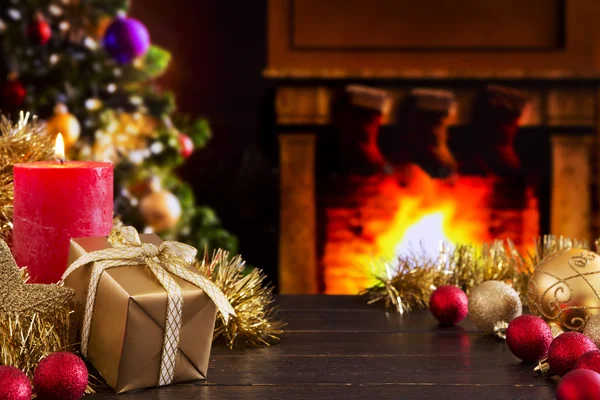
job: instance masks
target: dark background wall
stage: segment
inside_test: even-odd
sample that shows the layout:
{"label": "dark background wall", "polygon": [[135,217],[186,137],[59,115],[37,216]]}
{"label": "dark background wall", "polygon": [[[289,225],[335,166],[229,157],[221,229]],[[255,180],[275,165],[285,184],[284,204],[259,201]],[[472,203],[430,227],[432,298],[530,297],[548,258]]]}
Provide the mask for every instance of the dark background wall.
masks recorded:
{"label": "dark background wall", "polygon": [[164,87],[175,92],[179,110],[197,116],[206,116],[210,121],[214,136],[208,147],[195,153],[181,172],[183,176],[193,184],[199,202],[215,208],[225,227],[238,236],[242,255],[251,264],[265,269],[274,281],[277,263],[277,178],[271,165],[263,155],[259,145],[258,109],[264,97],[266,84],[261,75],[266,59],[266,0],[203,0],[199,1],[179,0],[133,0],[130,15],[141,20],[148,28],[154,43],[172,52],[172,63],[168,72],[161,82]]}

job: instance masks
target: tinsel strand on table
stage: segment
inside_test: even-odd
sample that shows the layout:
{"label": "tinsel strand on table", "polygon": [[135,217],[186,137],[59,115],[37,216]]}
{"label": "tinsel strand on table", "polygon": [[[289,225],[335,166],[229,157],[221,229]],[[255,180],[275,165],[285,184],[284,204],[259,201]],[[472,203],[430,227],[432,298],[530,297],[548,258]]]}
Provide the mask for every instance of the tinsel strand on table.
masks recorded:
{"label": "tinsel strand on table", "polygon": [[376,262],[372,267],[377,283],[361,292],[368,298],[369,305],[383,300],[387,308],[394,309],[400,313],[417,308],[427,308],[430,296],[437,287],[443,285],[454,285],[469,293],[470,289],[484,281],[493,280],[503,281],[511,285],[520,295],[523,300],[526,294],[528,281],[536,265],[545,257],[559,250],[573,248],[590,248],[589,242],[575,239],[547,235],[537,239],[535,251],[529,254],[521,254],[510,240],[500,240],[479,245],[458,244],[454,247],[441,243],[438,255],[434,258],[418,251],[414,251],[399,256],[395,263],[383,260]]}
{"label": "tinsel strand on table", "polygon": [[54,144],[43,123],[39,122],[36,117],[30,117],[30,114],[21,112],[19,121],[15,124],[6,116],[0,116],[0,238],[10,243],[12,227],[13,193],[13,164],[51,159],[53,153]]}
{"label": "tinsel strand on table", "polygon": [[274,304],[273,292],[274,288],[268,284],[264,284],[266,276],[262,270],[255,268],[245,275],[244,270],[245,263],[239,255],[230,258],[229,252],[222,250],[217,250],[209,260],[206,250],[203,261],[196,264],[197,269],[203,274],[209,277],[224,292],[238,316],[230,319],[229,323],[225,323],[221,315],[217,319],[215,327],[214,339],[223,338],[230,349],[236,346],[248,346],[252,347],[271,344],[278,341],[283,331],[284,323],[277,320],[277,308]]}

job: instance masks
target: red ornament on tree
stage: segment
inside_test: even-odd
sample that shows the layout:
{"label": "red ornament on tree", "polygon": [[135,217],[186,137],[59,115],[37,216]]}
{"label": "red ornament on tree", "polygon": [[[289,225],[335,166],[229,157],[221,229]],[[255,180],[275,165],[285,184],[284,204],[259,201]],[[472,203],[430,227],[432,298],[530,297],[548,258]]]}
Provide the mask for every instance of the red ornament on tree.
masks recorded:
{"label": "red ornament on tree", "polygon": [[584,354],[597,349],[593,341],[581,333],[577,332],[567,332],[560,335],[554,339],[549,348],[548,355],[548,362],[551,372],[560,376],[564,375],[573,369],[577,360]]}
{"label": "red ornament on tree", "polygon": [[506,332],[506,342],[508,347],[513,354],[520,359],[527,362],[536,362],[546,357],[550,346],[553,340],[552,331],[548,324],[542,319],[533,315],[521,315],[510,322]]}
{"label": "red ornament on tree", "polygon": [[64,352],[50,354],[40,362],[35,372],[33,381],[35,393],[40,400],[79,400],[83,395],[88,383],[88,372],[84,362],[79,357],[72,353]]}
{"label": "red ornament on tree", "polygon": [[9,79],[3,88],[2,95],[2,102],[6,107],[10,108],[14,108],[18,107],[24,103],[27,92],[25,88],[19,80],[15,78],[9,78]]}
{"label": "red ornament on tree", "polygon": [[584,354],[579,358],[575,364],[574,369],[586,369],[594,371],[600,374],[600,350],[595,350]]}
{"label": "red ornament on tree", "polygon": [[52,31],[50,26],[46,20],[42,16],[38,16],[35,20],[31,22],[27,28],[27,36],[34,44],[39,45],[45,45],[50,39],[52,35]]}
{"label": "red ornament on tree", "polygon": [[577,369],[570,372],[563,377],[559,383],[556,392],[556,396],[557,400],[587,400],[600,399],[600,374],[587,369]]}
{"label": "red ornament on tree", "polygon": [[184,134],[180,134],[178,138],[179,139],[180,153],[184,158],[187,158],[193,153],[194,149],[194,144],[191,138],[188,136]]}
{"label": "red ornament on tree", "polygon": [[430,297],[429,308],[434,317],[442,324],[451,325],[459,322],[464,319],[468,312],[468,299],[465,293],[458,287],[451,285],[445,285],[437,288]]}
{"label": "red ornament on tree", "polygon": [[20,369],[10,366],[0,366],[0,399],[13,400],[30,400],[32,395],[32,389],[31,384],[27,376]]}

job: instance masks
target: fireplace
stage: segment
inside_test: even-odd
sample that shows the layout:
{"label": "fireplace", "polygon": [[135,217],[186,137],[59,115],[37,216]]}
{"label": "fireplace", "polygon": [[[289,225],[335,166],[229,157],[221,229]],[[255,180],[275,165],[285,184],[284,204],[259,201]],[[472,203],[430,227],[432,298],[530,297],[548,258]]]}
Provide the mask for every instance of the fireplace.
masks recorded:
{"label": "fireplace", "polygon": [[[555,1],[534,17],[518,2],[485,2],[482,18],[495,18],[496,11],[530,21],[491,46],[457,37],[455,43],[434,44],[438,37],[414,39],[415,43],[388,43],[393,39],[375,34],[368,39],[349,34],[335,39],[319,36],[317,31],[334,29],[309,16],[312,5],[325,14],[319,2],[282,0],[269,3],[269,65],[264,74],[273,83],[273,134],[278,138],[280,194],[279,288],[284,293],[354,294],[372,282],[368,266],[380,259],[393,259],[398,253],[414,249],[433,252],[440,241],[475,244],[508,237],[524,253],[532,248],[535,237],[548,233],[590,239],[599,235],[596,171],[596,146],[600,76],[595,71],[594,49],[573,21],[585,18],[585,8],[573,2]],[[337,106],[340,96],[350,98],[355,87],[375,95],[385,93],[390,105],[376,113],[362,100],[349,102],[354,106],[344,111]],[[334,15],[337,20],[373,24],[361,17],[369,2],[338,3],[345,11]],[[455,19],[468,18],[469,1],[455,3]],[[369,13],[398,6],[395,1],[379,0]],[[410,12],[389,15],[381,20],[409,18]],[[465,29],[483,29],[481,22],[464,25]],[[522,37],[532,41],[531,47],[518,47]],[[362,126],[362,132],[352,132],[352,126]],[[410,9],[413,3],[401,2]],[[424,26],[420,21],[413,29]],[[317,27],[311,31],[306,24]]]}
{"label": "fireplace", "polygon": [[[554,88],[540,88],[518,80],[503,81],[501,87],[517,88],[529,97],[529,105],[522,115],[514,145],[528,176],[458,173],[453,177],[440,177],[420,169],[403,173],[402,179],[396,174],[344,174],[323,165],[323,159],[333,160],[331,151],[340,151],[331,147],[332,103],[336,94],[345,89],[338,80],[331,86],[287,82],[276,87],[275,105],[280,157],[280,284],[285,292],[355,293],[372,282],[368,266],[379,259],[393,259],[400,251],[422,250],[433,252],[440,241],[452,243],[477,243],[509,238],[525,253],[532,249],[535,237],[548,232],[587,239],[596,235],[593,174],[595,168],[593,154],[596,117],[596,90],[587,88],[563,88],[564,82]],[[458,158],[477,151],[472,145],[474,103],[487,84],[479,79],[470,82],[436,81],[435,89],[453,93],[457,111],[447,125],[449,147]],[[397,110],[411,92],[411,86],[424,87],[423,82],[404,81],[393,86],[386,82],[377,86],[370,80],[369,85],[389,92],[392,99],[391,111],[383,115],[378,145],[385,157],[396,162],[397,153],[406,147]]]}

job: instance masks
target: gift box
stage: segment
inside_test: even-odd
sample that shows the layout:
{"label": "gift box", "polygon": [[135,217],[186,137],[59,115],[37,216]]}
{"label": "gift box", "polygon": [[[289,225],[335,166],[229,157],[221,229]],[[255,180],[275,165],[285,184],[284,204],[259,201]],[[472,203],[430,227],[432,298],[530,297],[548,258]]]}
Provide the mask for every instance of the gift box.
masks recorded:
{"label": "gift box", "polygon": [[[211,298],[216,287],[203,290],[191,282],[188,275],[177,273],[187,278],[183,279],[171,273],[165,260],[159,253],[162,249],[160,237],[153,235],[138,235],[133,229],[134,234],[141,242],[132,247],[134,254],[125,255],[118,253],[130,251],[117,248],[106,236],[71,240],[69,254],[69,268],[64,279],[65,285],[74,289],[76,309],[82,310],[82,332],[88,331],[87,340],[82,338],[82,352],[111,388],[120,393],[137,389],[206,378],[217,308]],[[173,316],[173,296],[168,291],[182,295],[181,313]],[[179,289],[163,286],[159,280],[159,273],[165,274],[161,279],[176,283]],[[180,322],[180,329],[173,331],[176,319]],[[90,281],[95,282],[96,290],[91,289]],[[82,265],[72,270],[76,261]],[[84,259],[96,261],[83,264]],[[187,267],[187,273],[197,274]],[[92,300],[87,299],[92,290]],[[180,243],[167,242],[189,247]]]}

